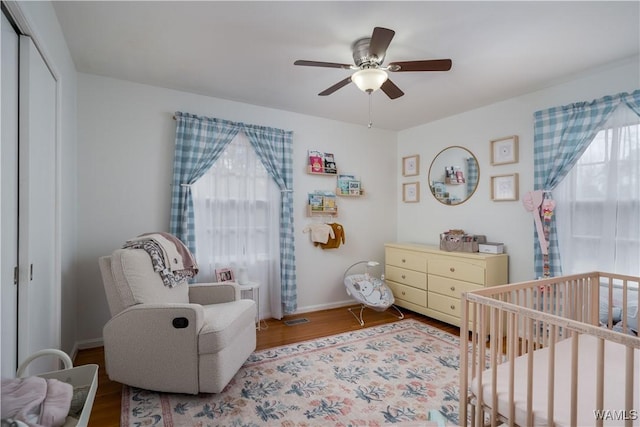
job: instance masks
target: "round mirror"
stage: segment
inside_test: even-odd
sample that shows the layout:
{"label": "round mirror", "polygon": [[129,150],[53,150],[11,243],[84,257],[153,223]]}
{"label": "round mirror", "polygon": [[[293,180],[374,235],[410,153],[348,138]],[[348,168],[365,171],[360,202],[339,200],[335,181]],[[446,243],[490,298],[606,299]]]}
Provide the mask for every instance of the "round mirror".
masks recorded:
{"label": "round mirror", "polygon": [[443,204],[452,205],[460,204],[466,201],[476,190],[479,179],[479,167],[476,157],[468,150],[459,146],[451,146],[441,151],[434,159],[430,166],[429,173],[429,183],[430,189],[434,197]]}

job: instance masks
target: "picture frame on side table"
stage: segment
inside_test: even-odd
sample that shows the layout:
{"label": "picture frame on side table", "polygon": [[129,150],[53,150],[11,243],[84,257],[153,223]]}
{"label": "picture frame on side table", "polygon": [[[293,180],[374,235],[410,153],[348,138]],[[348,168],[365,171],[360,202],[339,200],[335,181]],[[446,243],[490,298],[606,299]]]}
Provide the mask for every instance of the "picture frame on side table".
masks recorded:
{"label": "picture frame on side table", "polygon": [[491,165],[499,165],[517,163],[518,161],[518,136],[516,135],[493,140],[490,142],[491,158]]}
{"label": "picture frame on side table", "polygon": [[220,269],[216,269],[215,271],[216,277],[216,281],[219,282],[234,282],[235,278],[233,270],[229,268],[224,268]]}
{"label": "picture frame on side table", "polygon": [[403,176],[414,176],[419,175],[419,155],[414,155],[410,156],[403,157],[402,172]]}
{"label": "picture frame on side table", "polygon": [[491,177],[491,199],[494,201],[514,201],[518,200],[518,173],[501,175]]}
{"label": "picture frame on side table", "polygon": [[409,183],[403,183],[403,201],[408,203],[412,203],[419,202],[420,196],[419,186],[419,182],[413,182]]}

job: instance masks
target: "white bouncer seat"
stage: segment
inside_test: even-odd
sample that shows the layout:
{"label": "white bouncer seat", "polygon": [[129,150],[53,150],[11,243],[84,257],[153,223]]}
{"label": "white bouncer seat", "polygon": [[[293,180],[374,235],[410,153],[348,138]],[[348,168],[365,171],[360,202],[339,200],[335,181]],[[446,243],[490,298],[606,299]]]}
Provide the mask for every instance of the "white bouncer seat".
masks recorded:
{"label": "white bouncer seat", "polygon": [[359,315],[356,315],[351,308],[348,309],[359,322],[361,326],[364,326],[363,311],[365,307],[381,312],[386,310],[390,307],[394,308],[398,314],[396,316],[400,319],[404,318],[403,313],[394,305],[395,299],[391,290],[382,279],[371,276],[368,271],[363,274],[348,274],[351,268],[362,263],[367,263],[367,268],[377,266],[379,263],[372,261],[363,261],[354,264],[345,271],[344,282],[347,294],[357,300],[361,305]]}

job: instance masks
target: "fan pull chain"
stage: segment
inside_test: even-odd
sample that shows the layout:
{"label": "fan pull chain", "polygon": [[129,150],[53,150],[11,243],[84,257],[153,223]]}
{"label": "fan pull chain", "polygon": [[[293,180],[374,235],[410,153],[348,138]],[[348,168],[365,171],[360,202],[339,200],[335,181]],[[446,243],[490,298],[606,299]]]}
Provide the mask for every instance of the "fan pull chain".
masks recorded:
{"label": "fan pull chain", "polygon": [[369,99],[369,107],[368,111],[369,119],[368,128],[371,128],[372,126],[371,113],[372,100],[371,102],[372,96],[371,98],[372,92],[373,91],[368,91]]}

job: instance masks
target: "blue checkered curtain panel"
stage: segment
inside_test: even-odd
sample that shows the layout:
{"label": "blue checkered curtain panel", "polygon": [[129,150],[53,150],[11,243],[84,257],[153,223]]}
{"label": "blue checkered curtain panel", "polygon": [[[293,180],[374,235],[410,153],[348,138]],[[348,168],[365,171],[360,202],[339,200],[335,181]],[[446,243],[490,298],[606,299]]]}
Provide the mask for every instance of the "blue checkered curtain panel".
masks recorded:
{"label": "blue checkered curtain panel", "polygon": [[177,122],[170,227],[170,232],[183,241],[193,254],[195,254],[195,223],[191,185],[204,175],[221,155],[227,146],[239,132],[245,133],[267,171],[281,189],[280,245],[281,295],[283,312],[287,314],[295,312],[297,307],[292,187],[293,189],[293,132],[213,118],[201,117],[186,113],[175,112]]}
{"label": "blue checkered curtain panel", "polygon": [[470,157],[466,159],[467,163],[467,197],[470,197],[475,190],[479,179],[479,170],[477,161],[474,157]]}
{"label": "blue checkered curtain panel", "polygon": [[170,221],[170,232],[181,240],[195,256],[195,235],[194,226],[195,222],[191,189],[191,185],[204,175],[212,166],[239,131],[240,127],[235,123],[223,120],[196,116],[191,114],[176,112],[175,117],[177,122],[176,133]]}
{"label": "blue checkered curtain panel", "polygon": [[292,156],[293,148],[292,132],[278,129],[242,124],[242,130],[248,138],[265,168],[281,190],[280,241],[281,303],[285,314],[294,313],[297,309],[297,297],[295,263],[293,211],[293,160]]}
{"label": "blue checkered curtain panel", "polygon": [[[640,89],[630,93],[623,93],[612,96],[608,96],[589,102],[581,102],[534,112],[534,189],[551,191],[558,185],[576,163],[594,138],[601,129],[617,106],[623,103],[640,116]],[[549,273],[551,277],[562,275],[555,220],[552,216],[548,251]],[[536,277],[543,277],[543,256],[536,245],[538,241],[537,231],[534,226],[534,264]]]}

